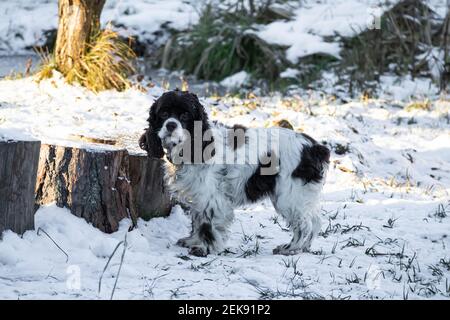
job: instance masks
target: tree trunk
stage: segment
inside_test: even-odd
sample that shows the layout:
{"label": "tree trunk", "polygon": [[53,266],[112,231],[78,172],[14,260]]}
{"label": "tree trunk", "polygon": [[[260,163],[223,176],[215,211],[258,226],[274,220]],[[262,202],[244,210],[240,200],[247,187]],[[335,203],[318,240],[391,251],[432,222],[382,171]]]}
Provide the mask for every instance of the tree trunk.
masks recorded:
{"label": "tree trunk", "polygon": [[159,159],[152,159],[146,156],[131,155],[129,156],[131,184],[133,192],[133,201],[136,207],[136,211],[141,218],[148,220],[154,217],[166,216],[170,213],[171,203],[168,193],[165,187],[162,167],[163,161]]}
{"label": "tree trunk", "polygon": [[106,0],[59,0],[59,21],[57,37],[55,49],[55,59],[58,70],[64,74],[71,70],[75,63],[82,57],[86,50],[86,44],[90,43],[91,37],[100,30],[100,15]]}
{"label": "tree trunk", "polygon": [[110,233],[118,230],[119,223],[123,218],[130,217],[135,224],[136,216],[129,176],[129,159],[127,150],[115,150],[101,151],[49,145],[43,145],[41,149],[36,187],[36,204],[40,205],[55,202],[58,206],[70,209],[73,214],[86,220],[104,232]]}
{"label": "tree trunk", "polygon": [[38,166],[40,143],[39,141],[0,141],[0,234],[5,230],[9,229],[19,234],[34,228],[34,187],[36,180],[36,175]]}

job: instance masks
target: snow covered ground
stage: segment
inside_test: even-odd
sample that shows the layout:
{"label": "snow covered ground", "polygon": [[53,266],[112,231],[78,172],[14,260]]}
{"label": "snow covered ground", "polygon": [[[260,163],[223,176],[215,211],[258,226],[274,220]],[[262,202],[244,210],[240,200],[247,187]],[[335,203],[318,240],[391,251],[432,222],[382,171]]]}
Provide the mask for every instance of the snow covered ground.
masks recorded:
{"label": "snow covered ground", "polygon": [[[330,169],[323,196],[322,233],[313,243],[313,252],[287,257],[271,255],[274,247],[289,240],[290,235],[270,204],[265,202],[237,210],[226,252],[201,258],[186,255],[188,250],[175,245],[176,240],[187,235],[190,229],[190,219],[178,206],[169,217],[139,222],[139,228],[127,234],[129,220],[123,220],[119,231],[110,235],[102,233],[64,209],[51,205],[40,209],[36,215],[36,230],[27,232],[21,237],[7,230],[0,241],[0,298],[17,299],[63,298],[68,299],[110,299],[120,264],[123,247],[119,248],[104,274],[100,292],[98,288],[103,269],[117,244],[127,236],[126,250],[114,298],[133,299],[181,298],[188,299],[250,298],[403,299],[450,299],[450,103],[448,97],[431,97],[427,110],[409,107],[408,94],[404,90],[401,94],[402,102],[393,99],[373,100],[363,99],[346,103],[314,94],[284,98],[277,96],[240,99],[232,97],[210,97],[202,99],[211,117],[229,124],[238,123],[250,126],[269,126],[280,119],[289,120],[296,130],[303,131],[328,144],[333,150]],[[10,81],[0,80],[0,139],[6,139],[17,133],[54,143],[80,144],[73,135],[114,138],[129,149],[137,150],[136,140],[146,125],[145,121],[150,105],[163,91],[159,86],[148,88],[145,84],[122,93],[104,92],[96,95],[76,86],[68,86],[57,77],[37,84],[32,78]]]}
{"label": "snow covered ground", "polygon": [[[164,41],[164,38],[156,37],[155,32],[161,31],[161,25],[165,24],[169,27],[175,29],[184,29],[198,20],[198,14],[195,7],[198,1],[180,0],[107,0],[102,15],[102,25],[112,22],[128,36],[140,36],[144,39]],[[14,54],[32,51],[33,46],[45,43],[45,32],[56,29],[58,21],[58,0],[16,0],[14,1],[0,1],[0,8],[0,50],[0,54]]]}

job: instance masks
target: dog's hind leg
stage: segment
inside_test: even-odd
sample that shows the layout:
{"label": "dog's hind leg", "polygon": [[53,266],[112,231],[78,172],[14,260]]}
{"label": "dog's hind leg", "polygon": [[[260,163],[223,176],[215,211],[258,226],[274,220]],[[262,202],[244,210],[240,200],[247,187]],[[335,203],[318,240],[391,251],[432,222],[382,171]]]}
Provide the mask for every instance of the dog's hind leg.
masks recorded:
{"label": "dog's hind leg", "polygon": [[293,233],[293,237],[290,243],[281,245],[276,247],[273,251],[274,254],[290,255],[294,255],[303,252],[309,251],[312,241],[317,235],[320,230],[320,225],[321,225],[319,217],[316,215],[312,215],[308,217],[303,216],[297,221],[291,222],[290,229]]}
{"label": "dog's hind leg", "polygon": [[[290,229],[293,234],[293,237],[290,243],[281,245],[277,247],[273,250],[273,254],[292,255],[307,251],[309,250],[313,239],[316,237],[320,230],[321,224],[319,213],[318,193],[315,191],[310,192],[303,190],[295,195],[287,193],[282,193],[277,196],[271,197],[276,211],[283,216],[288,224]],[[298,197],[300,193],[302,196]]]}

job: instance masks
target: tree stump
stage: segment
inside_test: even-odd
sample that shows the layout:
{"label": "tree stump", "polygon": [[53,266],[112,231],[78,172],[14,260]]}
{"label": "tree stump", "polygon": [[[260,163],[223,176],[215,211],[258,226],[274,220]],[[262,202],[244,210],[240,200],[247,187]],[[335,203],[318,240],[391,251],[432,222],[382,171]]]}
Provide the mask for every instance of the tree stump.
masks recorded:
{"label": "tree stump", "polygon": [[9,229],[16,233],[21,234],[28,230],[34,229],[34,188],[38,166],[40,145],[40,141],[0,141],[0,234],[5,230]]}
{"label": "tree stump", "polygon": [[130,217],[135,223],[136,219],[129,176],[129,159],[127,151],[110,149],[102,150],[95,150],[49,145],[43,145],[41,149],[36,187],[36,204],[40,205],[55,202],[60,207],[66,207],[75,215],[83,218],[104,232],[110,233],[118,230],[119,223],[123,218]]}
{"label": "tree stump", "polygon": [[133,194],[133,201],[135,205],[138,216],[146,220],[156,217],[166,216],[170,213],[171,207],[171,203],[170,198],[164,184],[163,167],[162,169],[163,161],[160,159],[153,159],[146,156],[136,155],[130,155],[129,158],[131,183]]}

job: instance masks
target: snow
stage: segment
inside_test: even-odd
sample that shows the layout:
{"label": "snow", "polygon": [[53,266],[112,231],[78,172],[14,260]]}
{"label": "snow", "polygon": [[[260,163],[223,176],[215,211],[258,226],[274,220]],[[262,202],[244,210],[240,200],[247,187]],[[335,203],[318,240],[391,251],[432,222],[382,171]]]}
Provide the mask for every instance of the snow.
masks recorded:
{"label": "snow", "polygon": [[[292,20],[279,20],[266,25],[257,26],[257,35],[270,43],[287,46],[286,56],[288,60],[295,64],[303,57],[314,54],[327,54],[339,59],[341,47],[340,38],[353,36],[369,28],[379,28],[379,18],[385,10],[395,5],[399,1],[352,0],[307,0],[299,2],[289,2],[287,9],[294,12]],[[198,22],[200,9],[204,1],[162,0],[111,0],[106,2],[102,15],[102,24],[105,25],[111,22],[119,32],[125,36],[138,36],[140,40],[147,44],[162,45],[167,41],[169,36],[168,29],[183,30]],[[9,55],[30,52],[35,45],[41,45],[46,39],[44,32],[57,29],[57,0],[19,0],[17,1],[1,1],[0,6],[0,15],[5,18],[0,21],[0,53]],[[427,3],[443,20],[447,10],[446,0],[431,0]],[[433,70],[435,63],[439,64],[440,54],[432,54],[429,60]],[[213,4],[220,5],[221,1],[213,0]]]}
{"label": "snow", "polygon": [[378,17],[382,14],[384,7],[376,7],[374,1],[362,0],[351,0],[315,1],[308,0],[303,2],[294,12],[295,16],[291,21],[276,21],[262,28],[258,35],[267,41],[271,43],[288,46],[287,57],[292,63],[296,63],[299,58],[316,53],[328,54],[333,56],[339,58],[340,47],[339,42],[326,42],[324,36],[344,36],[348,37],[353,36],[367,29],[374,17]]}
{"label": "snow", "polygon": [[430,7],[438,16],[439,17],[443,19],[446,15],[448,10],[448,1],[446,0],[430,0],[426,3],[428,3]]}
{"label": "snow", "polygon": [[102,17],[102,23],[107,23],[113,21],[115,25],[124,25],[126,34],[133,36],[139,35],[146,39],[157,40],[158,36],[154,35],[161,30],[161,26],[167,23],[170,28],[177,30],[181,30],[185,29],[190,25],[197,22],[198,18],[198,13],[195,9],[194,1],[170,0],[148,0],[144,1],[128,0],[113,0],[106,3]]}
{"label": "snow", "polygon": [[[29,135],[25,133],[21,132],[21,130],[17,130],[16,128],[10,128],[6,129],[0,127],[0,142],[4,142],[23,141],[37,141],[36,139]],[[0,107],[1,109],[1,105],[0,103]],[[1,125],[1,120],[0,123]]]}
{"label": "snow", "polygon": [[[287,46],[287,58],[293,63],[297,63],[300,58],[314,54],[327,54],[339,58],[340,45],[338,37],[349,37],[354,36],[368,29],[380,27],[380,18],[384,11],[392,7],[397,1],[351,0],[326,0],[322,1],[312,0],[304,0],[294,12],[294,18],[289,21],[276,21],[268,25],[262,26],[257,34],[262,38],[270,43]],[[447,9],[446,0],[429,0],[428,4],[438,15],[443,20]],[[326,37],[338,38],[326,41]]]}
{"label": "snow", "polygon": [[[153,101],[153,95],[157,96],[164,91],[156,86],[147,93],[143,93],[136,88],[123,93],[109,91],[95,94],[79,86],[67,86],[59,74],[55,73],[55,78],[37,83],[30,78],[14,81],[2,81],[0,92],[0,124],[2,128],[8,128],[31,135],[47,143],[59,144],[84,147],[86,145],[75,137],[79,136],[112,139],[120,142],[125,139],[136,139],[132,134],[139,136],[147,126],[148,110]],[[109,148],[105,144],[102,148]]]}
{"label": "snow", "polygon": [[286,70],[280,73],[280,77],[283,78],[296,78],[298,76],[299,72],[299,70],[291,68],[287,68]]}
{"label": "snow", "polygon": [[[187,249],[176,246],[176,240],[189,234],[190,220],[180,207],[175,207],[170,216],[147,221],[139,220],[137,229],[127,235],[126,253],[114,295],[114,299],[168,299],[173,298],[204,299],[313,298],[394,299],[450,298],[446,283],[450,278],[450,236],[450,127],[449,122],[450,102],[444,98],[430,100],[431,110],[406,110],[405,105],[414,100],[401,91],[397,101],[393,98],[356,100],[346,103],[313,93],[283,98],[278,95],[240,99],[234,97],[202,98],[210,117],[228,124],[240,123],[249,126],[267,126],[276,120],[287,119],[296,130],[308,133],[320,141],[326,141],[333,150],[330,168],[322,199],[322,234],[313,242],[312,253],[303,253],[293,257],[273,256],[272,249],[290,239],[284,224],[268,201],[238,209],[232,226],[226,253],[200,258],[188,256]],[[131,222],[126,219],[121,222],[119,232],[104,234],[65,209],[51,205],[40,208],[35,217],[36,230],[27,232],[21,237],[9,231],[4,232],[0,241],[0,299],[109,299],[113,288],[123,247],[119,247],[103,277],[102,288],[98,294],[98,283],[107,260],[118,243],[123,240]],[[145,127],[148,110],[155,98],[164,91],[158,87],[136,87],[121,93],[110,91],[95,95],[77,86],[69,86],[57,76],[37,84],[32,78],[0,81],[0,132],[27,134],[46,142],[82,144],[69,139],[71,135],[80,134],[92,137],[118,139],[126,148],[135,149],[137,139]],[[42,230],[46,232],[63,250],[58,249]],[[335,152],[347,148],[348,152]]]}
{"label": "snow", "polygon": [[220,82],[221,85],[230,88],[238,88],[245,84],[249,81],[250,77],[248,73],[244,71],[241,71],[224,79]]}
{"label": "snow", "polygon": [[431,95],[438,95],[438,90],[437,86],[433,83],[432,79],[426,78],[420,78],[420,77],[412,79],[409,75],[402,78],[386,75],[380,77],[381,92],[382,92],[384,96],[387,96],[395,100],[402,101],[409,99],[412,96],[419,98],[427,97]]}
{"label": "snow", "polygon": [[[121,246],[103,275],[102,288],[98,293],[99,281],[108,259],[115,248],[127,235],[126,251],[114,299],[207,299],[310,298],[397,299],[450,298],[448,284],[450,280],[450,125],[449,121],[450,107],[448,96],[438,96],[437,88],[430,79],[405,77],[400,79],[387,75],[381,77],[379,99],[334,99],[336,75],[324,72],[322,81],[329,82],[325,93],[301,92],[285,97],[275,94],[264,98],[250,94],[245,100],[230,96],[200,98],[211,118],[230,125],[238,123],[248,126],[269,126],[277,120],[288,120],[298,132],[305,132],[333,148],[330,168],[322,199],[322,233],[313,243],[312,252],[289,257],[274,256],[271,249],[290,240],[283,221],[267,201],[237,210],[226,253],[200,258],[188,256],[187,249],[176,246],[176,241],[190,232],[190,219],[180,207],[175,207],[170,216],[147,221],[139,220],[137,229],[127,234],[129,219],[122,220],[119,231],[112,234],[104,234],[68,211],[53,204],[40,208],[35,217],[36,230],[27,231],[22,237],[6,230],[0,237],[0,299],[109,299],[120,264]],[[126,148],[133,152],[141,152],[136,143],[147,124],[148,109],[164,89],[143,83],[124,92],[108,91],[96,94],[78,86],[68,86],[58,73],[52,78],[38,83],[32,78],[0,81],[0,141],[37,139],[43,142],[93,149]],[[294,19],[261,26],[258,34],[269,42],[287,46],[287,57],[293,62],[306,55],[322,52],[339,58],[339,37],[352,35],[368,28],[375,2],[367,0],[305,0],[294,11]],[[158,35],[164,25],[170,28],[183,29],[196,22],[199,2],[176,0],[108,0],[104,9],[102,23],[114,21],[125,35],[137,35],[149,41],[165,41],[165,36]],[[0,2],[0,54],[15,54],[43,41],[43,32],[57,27],[57,0],[20,0]],[[248,74],[242,71],[221,82],[226,87],[239,87],[247,81]],[[116,146],[86,143],[79,136],[117,140]],[[428,1],[441,18],[446,14],[446,0]],[[430,110],[407,110],[406,106],[412,102],[429,100]],[[286,69],[281,77],[297,77],[298,70]],[[432,51],[428,60],[431,65],[442,53]]]}
{"label": "snow", "polygon": [[55,29],[57,25],[57,15],[58,11],[57,0],[52,1],[44,0],[17,0],[15,1],[2,1],[0,4],[0,15],[2,18],[0,21],[0,52],[10,54],[26,50],[43,41],[44,32],[48,30]]}
{"label": "snow", "polygon": [[[112,21],[125,36],[141,36],[141,40],[164,41],[163,37],[158,37],[155,33],[161,30],[161,25],[165,24],[169,27],[175,29],[184,29],[198,20],[198,13],[190,1],[176,0],[147,0],[143,1],[127,0],[107,0],[102,15],[102,22],[103,26]],[[11,54],[23,53],[32,49],[36,45],[41,44],[45,41],[44,32],[57,29],[58,17],[58,0],[16,0],[14,1],[1,1],[0,6],[0,49],[0,53]]]}

